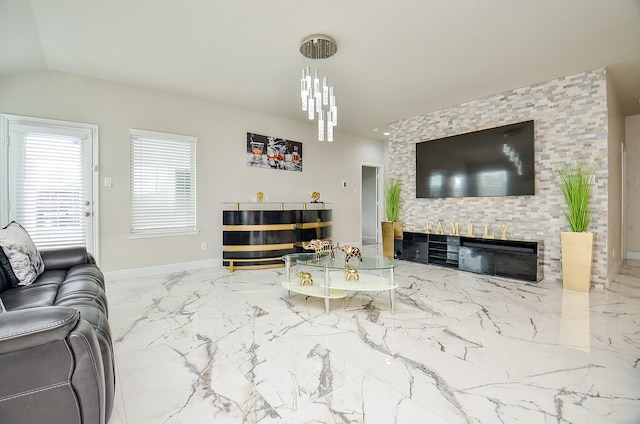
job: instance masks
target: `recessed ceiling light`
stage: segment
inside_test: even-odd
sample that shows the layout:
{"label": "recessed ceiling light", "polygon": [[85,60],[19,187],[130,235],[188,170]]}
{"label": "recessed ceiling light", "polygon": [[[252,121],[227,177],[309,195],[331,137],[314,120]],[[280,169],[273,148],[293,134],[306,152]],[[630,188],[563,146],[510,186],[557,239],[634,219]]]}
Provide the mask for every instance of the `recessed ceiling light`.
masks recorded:
{"label": "recessed ceiling light", "polygon": [[377,132],[376,133],[380,130],[377,128],[373,128],[373,132]]}
{"label": "recessed ceiling light", "polygon": [[385,131],[383,134],[383,135],[388,136],[390,135],[390,132],[389,131]]}

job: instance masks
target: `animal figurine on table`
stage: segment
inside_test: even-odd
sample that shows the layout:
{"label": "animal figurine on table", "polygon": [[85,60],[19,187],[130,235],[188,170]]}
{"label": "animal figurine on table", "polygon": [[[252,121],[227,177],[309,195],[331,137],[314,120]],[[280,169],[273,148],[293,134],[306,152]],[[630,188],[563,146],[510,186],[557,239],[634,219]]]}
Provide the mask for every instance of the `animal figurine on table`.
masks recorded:
{"label": "animal figurine on table", "polygon": [[335,259],[335,254],[334,250],[336,249],[330,240],[317,239],[313,239],[308,242],[302,242],[302,247],[307,250],[314,250],[315,254],[315,259],[318,261],[323,253],[329,253],[332,259]]}
{"label": "animal figurine on table", "polygon": [[353,257],[358,258],[361,263],[363,261],[362,256],[361,250],[357,247],[352,246],[348,245],[346,245],[342,247],[337,246],[345,253],[345,264],[349,262],[350,259],[355,258]]}
{"label": "animal figurine on table", "polygon": [[359,281],[359,277],[358,270],[354,268],[348,267],[346,267],[342,270],[345,274],[345,280],[348,281],[352,279]]}
{"label": "animal figurine on table", "polygon": [[309,286],[313,285],[313,281],[311,273],[307,272],[296,271],[295,274],[300,280],[300,285],[303,286],[306,284],[311,285]]}

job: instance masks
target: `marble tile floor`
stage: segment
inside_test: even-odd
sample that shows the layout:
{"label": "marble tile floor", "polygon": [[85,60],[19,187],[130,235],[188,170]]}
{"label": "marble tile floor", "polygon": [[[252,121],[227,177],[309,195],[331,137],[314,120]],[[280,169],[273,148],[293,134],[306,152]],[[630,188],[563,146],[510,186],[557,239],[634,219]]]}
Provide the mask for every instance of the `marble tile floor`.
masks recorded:
{"label": "marble tile floor", "polygon": [[589,294],[563,291],[558,281],[530,284],[400,261],[396,273],[397,291],[396,314],[390,314],[389,294],[357,292],[345,299],[332,301],[330,314],[325,314],[323,300],[292,294],[291,298],[279,284],[285,278],[283,269],[227,272],[223,267],[141,278],[111,280],[107,282],[118,379],[116,403],[110,424],[298,423],[640,423],[640,261],[627,265],[608,289],[593,289]]}

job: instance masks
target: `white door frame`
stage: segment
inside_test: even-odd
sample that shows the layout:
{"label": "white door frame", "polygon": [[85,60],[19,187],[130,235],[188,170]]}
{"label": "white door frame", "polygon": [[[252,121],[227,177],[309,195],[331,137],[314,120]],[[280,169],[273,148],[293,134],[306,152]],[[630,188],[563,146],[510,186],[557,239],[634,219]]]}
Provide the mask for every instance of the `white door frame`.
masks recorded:
{"label": "white door frame", "polygon": [[627,257],[627,251],[626,228],[627,223],[626,198],[626,193],[627,179],[626,175],[627,171],[627,163],[626,148],[625,143],[621,143],[621,164],[622,172],[621,203],[621,252],[620,252],[622,261],[626,261]]}
{"label": "white door frame", "polygon": [[[384,214],[383,206],[384,202],[384,183],[383,185],[384,172],[383,165],[378,163],[372,163],[362,162],[360,165],[360,207],[361,209],[360,214],[361,218],[360,233],[360,240],[362,240],[362,194],[363,190],[362,171],[363,167],[376,168],[376,201],[377,205],[376,218],[378,222],[382,221]],[[382,242],[381,231],[380,225],[376,225],[376,243],[378,244]]]}
{"label": "white door frame", "polygon": [[10,196],[9,177],[9,168],[8,164],[9,156],[9,145],[8,141],[9,133],[9,121],[22,122],[54,126],[61,126],[86,129],[90,129],[92,133],[92,176],[91,180],[92,199],[93,203],[91,219],[88,230],[92,232],[91,241],[91,245],[87,247],[97,261],[99,257],[99,185],[98,162],[98,126],[94,124],[90,124],[26,116],[7,114],[0,114],[0,173],[3,183],[0,187],[0,223],[3,227],[9,223],[9,200]]}

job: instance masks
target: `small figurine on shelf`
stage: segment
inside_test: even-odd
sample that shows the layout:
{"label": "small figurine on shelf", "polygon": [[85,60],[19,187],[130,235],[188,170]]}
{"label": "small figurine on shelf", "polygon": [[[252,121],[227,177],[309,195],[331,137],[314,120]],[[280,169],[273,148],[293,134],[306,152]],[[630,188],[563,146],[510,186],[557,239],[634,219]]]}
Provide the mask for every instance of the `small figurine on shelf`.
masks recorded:
{"label": "small figurine on shelf", "polygon": [[311,285],[309,286],[313,285],[313,282],[311,273],[307,272],[296,271],[296,275],[300,280],[300,285],[303,286],[306,284]]}
{"label": "small figurine on shelf", "polygon": [[346,245],[340,248],[339,243],[336,247],[343,251],[345,254],[345,264],[347,264],[351,258],[358,258],[361,263],[363,260],[361,250],[357,247]]}
{"label": "small figurine on shelf", "polygon": [[320,193],[315,191],[314,191],[311,196],[312,200],[311,203],[322,203],[322,201],[320,199]]}
{"label": "small figurine on shelf", "polygon": [[345,277],[346,281],[353,279],[357,281],[359,281],[359,276],[358,271],[357,269],[346,266],[343,270],[344,274],[345,272]]}

